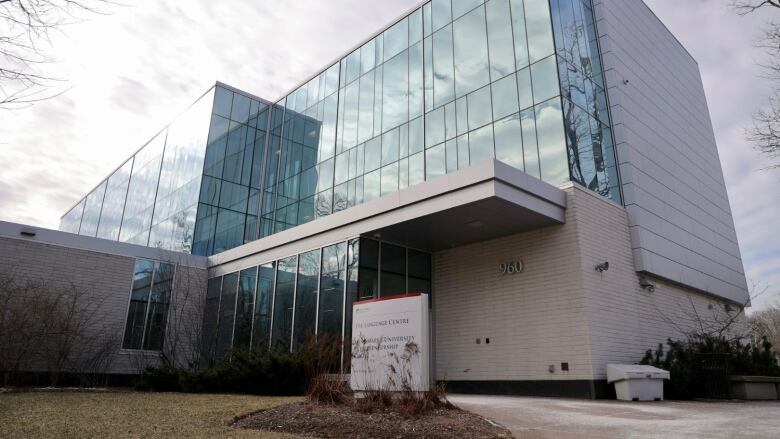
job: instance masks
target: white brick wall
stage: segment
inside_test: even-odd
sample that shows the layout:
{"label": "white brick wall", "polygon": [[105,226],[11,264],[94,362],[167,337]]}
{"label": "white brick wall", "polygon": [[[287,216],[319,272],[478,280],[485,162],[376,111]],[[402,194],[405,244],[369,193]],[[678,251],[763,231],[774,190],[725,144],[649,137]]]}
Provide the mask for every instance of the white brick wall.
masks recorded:
{"label": "white brick wall", "polygon": [[[648,293],[638,286],[639,277],[634,269],[627,216],[623,208],[577,186],[568,186],[566,190],[568,203],[566,224],[440,252],[434,254],[434,331],[436,379],[444,380],[584,380],[605,378],[606,364],[611,362],[636,363],[646,351],[669,337],[678,338],[694,324],[688,311],[692,300],[705,320],[713,311],[706,307],[712,303],[715,311],[723,309],[723,302],[656,279],[656,292]],[[524,260],[524,272],[502,277],[498,264],[518,258]],[[594,267],[605,260],[611,265],[608,271],[599,274]],[[569,362],[570,372],[560,372],[561,362]],[[555,365],[555,374],[548,371],[549,365]]]}

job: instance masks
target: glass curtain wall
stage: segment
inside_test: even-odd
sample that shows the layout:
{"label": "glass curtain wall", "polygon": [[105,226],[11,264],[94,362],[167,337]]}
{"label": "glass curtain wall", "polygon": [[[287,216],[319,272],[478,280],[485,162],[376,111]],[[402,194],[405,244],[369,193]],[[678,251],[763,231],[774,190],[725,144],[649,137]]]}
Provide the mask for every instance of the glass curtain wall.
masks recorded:
{"label": "glass curtain wall", "polygon": [[591,0],[551,0],[554,27],[562,94],[570,174],[572,180],[618,203],[622,203],[607,99]]}
{"label": "glass curtain wall", "polygon": [[363,252],[374,248],[371,258],[376,258],[375,268],[376,274],[370,282],[375,286],[370,295],[364,295],[361,299],[404,294],[408,292],[431,293],[431,256],[427,253],[365,238],[357,238],[215,278],[209,279],[206,306],[204,314],[202,350],[204,357],[203,364],[211,364],[224,358],[231,348],[267,349],[271,347],[283,351],[295,349],[315,338],[351,339],[352,309],[351,304],[358,300],[359,286],[366,271],[359,267]]}
{"label": "glass curtain wall", "polygon": [[217,85],[215,90],[214,103],[210,118],[210,124],[205,152],[205,161],[201,161],[201,168],[193,168],[193,172],[202,172],[203,176],[199,186],[199,195],[191,194],[189,200],[198,200],[197,217],[193,253],[201,255],[215,254],[257,239],[260,198],[269,109],[268,103],[252,98]]}
{"label": "glass curtain wall", "polygon": [[173,122],[166,127],[62,218],[60,230],[91,236],[178,251],[190,252],[192,248],[198,195],[203,168],[209,117],[214,94],[213,88]]}
{"label": "glass curtain wall", "polygon": [[270,115],[268,145],[263,180],[259,237],[263,237],[480,162],[495,158],[556,186],[570,178],[565,124],[550,3],[546,0],[433,0],[405,17],[273,105]]}

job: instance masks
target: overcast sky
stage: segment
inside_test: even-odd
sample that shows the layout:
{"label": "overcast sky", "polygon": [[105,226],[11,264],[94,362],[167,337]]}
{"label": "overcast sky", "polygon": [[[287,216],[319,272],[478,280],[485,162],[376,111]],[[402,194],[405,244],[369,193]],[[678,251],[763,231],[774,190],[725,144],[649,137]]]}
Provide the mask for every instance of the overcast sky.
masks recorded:
{"label": "overcast sky", "polygon": [[[50,54],[60,60],[50,72],[68,78],[71,89],[53,100],[11,112],[0,110],[0,219],[56,229],[63,213],[217,80],[274,101],[285,92],[413,5],[418,0],[335,0],[255,1],[168,0],[112,9],[111,16],[95,16],[69,27],[63,35],[55,35]],[[728,6],[730,0],[646,0],[649,5],[700,63],[745,267],[750,282],[758,282],[780,291],[780,171],[762,171],[768,162],[744,141],[744,129],[749,126],[751,113],[764,103],[771,87],[757,66],[764,54],[753,47],[766,20],[780,17],[775,11],[738,18]],[[772,292],[756,300],[757,307],[780,297]]]}

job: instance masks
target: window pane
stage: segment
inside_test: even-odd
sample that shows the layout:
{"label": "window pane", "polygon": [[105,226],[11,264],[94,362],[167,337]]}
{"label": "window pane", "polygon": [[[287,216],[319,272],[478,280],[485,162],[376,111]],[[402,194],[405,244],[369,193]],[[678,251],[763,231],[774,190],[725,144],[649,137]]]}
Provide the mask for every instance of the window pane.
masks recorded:
{"label": "window pane", "polygon": [[445,151],[445,144],[441,144],[431,148],[425,151],[426,169],[426,181],[430,181],[432,179],[446,174]]}
{"label": "window pane", "polygon": [[381,193],[380,180],[380,169],[375,171],[371,172],[364,175],[364,202],[370,201],[379,197]]}
{"label": "window pane", "polygon": [[163,350],[169,305],[173,288],[173,282],[175,271],[175,265],[156,262],[155,265],[154,279],[151,294],[144,339],[144,349],[158,351]]}
{"label": "window pane", "polygon": [[537,178],[541,178],[539,163],[539,156],[537,144],[535,111],[533,107],[521,112],[521,123],[523,138],[523,145],[525,172]]}
{"label": "window pane", "polygon": [[378,289],[379,243],[373,240],[360,238],[359,271],[358,281],[359,281],[358,293],[359,300],[365,299],[369,299],[378,297]]}
{"label": "window pane", "polygon": [[485,87],[467,96],[468,104],[468,111],[469,129],[473,130],[482,126],[492,121],[492,111],[490,87]]}
{"label": "window pane", "polygon": [[493,129],[493,125],[488,125],[484,127],[469,133],[470,155],[470,164],[474,165],[483,161],[494,158]]}
{"label": "window pane", "polygon": [[568,180],[568,164],[565,139],[563,131],[563,122],[560,99],[553,99],[536,107],[536,123],[539,151],[540,164],[542,180],[554,185],[562,183]]}
{"label": "window pane", "polygon": [[515,56],[514,51],[509,0],[491,0],[486,3],[487,26],[490,52],[489,51],[491,80],[495,81],[515,71]]}
{"label": "window pane", "polygon": [[409,45],[408,35],[409,36],[408,18],[404,18],[384,32],[384,60],[386,61],[406,49]]}
{"label": "window pane", "polygon": [[[359,267],[360,239],[353,239],[348,242],[347,257],[347,275],[346,296],[344,326],[344,339],[345,343],[351,342],[352,324],[352,315],[353,303],[357,301],[359,297],[359,288],[358,279]],[[345,360],[346,365],[350,364],[349,358]]]}
{"label": "window pane", "polygon": [[320,265],[320,250],[314,250],[300,255],[300,261],[298,271],[296,294],[294,325],[294,342],[293,349],[303,346],[308,338],[313,337],[315,333],[315,327],[317,302],[318,284]]}
{"label": "window pane", "polygon": [[252,348],[264,350],[268,347],[271,326],[272,301],[274,292],[275,272],[275,261],[261,266],[259,268],[256,297],[255,301],[254,318],[252,340]]}
{"label": "window pane", "polygon": [[434,32],[446,25],[452,21],[451,6],[450,0],[432,0],[431,4],[432,8],[431,14],[432,16],[432,29]]}
{"label": "window pane", "polygon": [[90,236],[96,236],[100,216],[106,189],[106,181],[104,181],[87,196],[86,198],[84,210],[79,231],[79,235]]}
{"label": "window pane", "polygon": [[126,195],[132,167],[132,159],[130,159],[120,168],[109,177],[100,218],[97,235],[98,238],[113,240],[117,240],[119,235],[119,229],[125,204]]}
{"label": "window pane", "polygon": [[322,271],[320,285],[318,320],[318,337],[327,336],[340,340],[342,331],[342,315],[344,303],[344,293],[346,270],[346,243],[341,243],[323,248],[322,261]]}
{"label": "window pane", "polygon": [[358,133],[358,143],[364,142],[373,136],[374,122],[373,118],[374,114],[374,74],[370,73],[361,77],[359,84],[360,89],[359,100]]}
{"label": "window pane", "polygon": [[408,51],[405,51],[385,63],[384,67],[382,103],[383,101],[382,123],[383,131],[386,131],[403,123],[408,121],[408,91],[409,87],[408,76]]}
{"label": "window pane", "polygon": [[533,94],[535,103],[543,102],[559,94],[559,85],[557,68],[554,55],[541,61],[531,66],[531,74],[533,85]]}
{"label": "window pane", "polygon": [[418,9],[410,15],[409,18],[409,43],[414,44],[422,40],[423,27],[422,20],[422,9]]}
{"label": "window pane", "polygon": [[383,166],[396,161],[399,159],[399,141],[400,143],[399,134],[400,130],[397,128],[385,133],[382,137],[382,156],[381,163]]}
{"label": "window pane", "polygon": [[445,139],[445,130],[444,119],[445,107],[441,107],[425,115],[425,135],[426,139],[425,144],[426,148],[442,143]]}
{"label": "window pane", "polygon": [[425,153],[421,152],[416,154],[409,157],[409,186],[413,186],[424,181],[425,179],[425,161],[424,154]]}
{"label": "window pane", "polygon": [[381,289],[381,296],[384,297],[406,294],[406,248],[392,245],[386,243],[382,243],[381,248],[381,277],[380,281]]}
{"label": "window pane", "polygon": [[235,310],[236,296],[238,284],[238,273],[232,273],[224,276],[220,298],[219,319],[217,333],[217,338],[215,352],[215,361],[219,361],[227,355],[232,346],[232,339],[235,317]]}
{"label": "window pane", "polygon": [[447,26],[433,34],[433,106],[436,107],[443,105],[454,99],[455,90],[454,85],[453,58],[453,47],[452,26]]}
{"label": "window pane", "polygon": [[214,104],[213,113],[229,119],[232,107],[233,93],[230,91],[221,87],[217,86],[215,90]]}
{"label": "window pane", "polygon": [[548,0],[525,0],[525,8],[530,62],[533,63],[546,57],[554,53],[554,45],[552,31],[552,27]]}
{"label": "window pane", "polygon": [[468,136],[469,135],[465,134],[457,138],[458,160],[458,169],[463,169],[467,168],[470,164],[469,144],[468,140]]}
{"label": "window pane", "polygon": [[423,65],[423,50],[422,43],[417,43],[409,49],[409,118],[415,118],[422,114],[424,107],[424,88]]}
{"label": "window pane", "polygon": [[460,17],[466,13],[470,11],[479,5],[484,1],[482,0],[452,0],[452,16],[454,20]]}
{"label": "window pane", "polygon": [[206,301],[204,309],[204,315],[202,327],[201,354],[200,362],[202,367],[213,364],[213,358],[216,341],[216,332],[218,320],[219,302],[219,298],[222,280],[220,277],[208,279]]}
{"label": "window pane", "polygon": [[409,154],[413,154],[422,151],[424,147],[423,120],[422,116],[409,122]]}
{"label": "window pane", "polygon": [[375,67],[376,63],[375,54],[376,56],[375,40],[371,40],[366,43],[360,48],[361,66],[361,74],[364,74],[370,71]]}
{"label": "window pane", "polygon": [[254,267],[250,269],[242,270],[239,275],[238,295],[237,300],[233,347],[239,349],[249,349],[252,331],[252,325],[254,314],[255,289],[257,282],[257,268]]}
{"label": "window pane", "polygon": [[509,115],[518,112],[517,85],[516,79],[514,75],[510,75],[492,84],[493,108],[493,117],[495,121]]}
{"label": "window pane", "polygon": [[274,304],[274,311],[272,337],[272,348],[282,351],[290,351],[292,332],[293,304],[295,289],[295,280],[297,268],[297,257],[293,256],[288,258],[278,261],[278,265]]}
{"label": "window pane", "polygon": [[146,316],[149,297],[151,290],[154,263],[146,260],[137,260],[134,265],[132,289],[130,295],[130,302],[123,343],[123,349],[141,349],[143,340],[144,327]]}
{"label": "window pane", "polygon": [[494,127],[496,158],[501,161],[520,170],[524,170],[523,158],[521,125],[519,113],[517,113],[494,123]]}
{"label": "window pane", "polygon": [[374,170],[381,166],[381,139],[382,138],[378,137],[371,140],[365,144],[365,165],[364,169],[366,173]]}
{"label": "window pane", "polygon": [[446,141],[446,172],[449,173],[454,171],[458,169],[457,141],[454,139]]}
{"label": "window pane", "polygon": [[530,68],[526,68],[517,72],[518,92],[520,109],[525,109],[533,106],[533,99],[531,79],[530,72]]}
{"label": "window pane", "polygon": [[480,7],[467,14],[453,23],[454,49],[455,84],[456,97],[463,96],[490,82],[490,75],[489,70],[486,25],[484,8]]}
{"label": "window pane", "polygon": [[381,171],[381,195],[385,195],[393,193],[398,191],[398,164],[397,162],[390,165],[383,167]]}

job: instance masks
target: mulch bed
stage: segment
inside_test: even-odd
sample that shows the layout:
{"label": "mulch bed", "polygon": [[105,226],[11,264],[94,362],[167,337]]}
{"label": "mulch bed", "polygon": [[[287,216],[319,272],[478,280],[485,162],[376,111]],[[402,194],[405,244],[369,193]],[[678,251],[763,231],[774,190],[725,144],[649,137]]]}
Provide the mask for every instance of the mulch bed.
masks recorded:
{"label": "mulch bed", "polygon": [[234,426],[241,428],[290,433],[317,438],[383,439],[410,438],[429,438],[458,439],[463,438],[486,439],[513,438],[508,430],[477,415],[459,409],[437,408],[417,417],[407,417],[390,409],[376,410],[372,413],[362,413],[347,405],[331,405],[302,402],[277,407],[249,415],[236,421]]}

